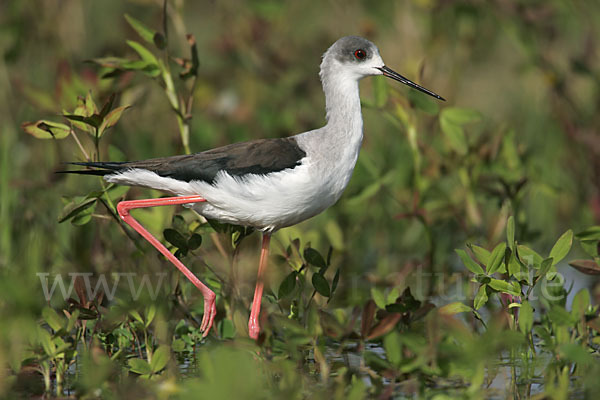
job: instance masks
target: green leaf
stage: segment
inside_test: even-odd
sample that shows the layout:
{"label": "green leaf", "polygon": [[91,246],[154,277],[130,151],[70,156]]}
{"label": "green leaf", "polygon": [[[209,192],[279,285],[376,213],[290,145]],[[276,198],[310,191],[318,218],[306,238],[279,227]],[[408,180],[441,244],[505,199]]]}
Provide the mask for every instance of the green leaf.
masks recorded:
{"label": "green leaf", "polygon": [[487,285],[483,284],[479,288],[474,300],[474,309],[477,310],[487,303],[488,299],[487,290]]}
{"label": "green leaf", "polygon": [[463,155],[467,154],[468,146],[467,141],[462,126],[470,122],[474,122],[479,120],[481,116],[478,112],[473,110],[460,108],[449,107],[442,110],[440,114],[440,126],[451,148],[455,150],[458,154]]}
{"label": "green leaf", "polygon": [[559,326],[571,326],[578,322],[563,306],[556,305],[552,305],[550,309],[547,313],[548,316],[554,325]]}
{"label": "green leaf", "polygon": [[357,195],[347,200],[346,203],[347,206],[352,208],[364,206],[364,205],[370,198],[374,196],[381,190],[382,184],[379,180],[377,180],[367,186]]}
{"label": "green leaf", "polygon": [[[77,106],[72,113],[69,113],[65,110],[63,110],[62,115],[70,115],[84,117],[88,117],[93,114],[88,114],[88,110],[86,106],[85,99],[80,97],[79,97]],[[90,134],[94,134],[94,128],[87,124],[75,119],[70,119],[70,122],[74,127]]]}
{"label": "green leaf", "polygon": [[152,369],[150,365],[146,360],[138,358],[132,358],[128,360],[128,364],[131,371],[138,374],[142,375],[146,375],[152,373]]}
{"label": "green leaf", "polygon": [[439,308],[438,311],[443,314],[448,315],[453,315],[459,313],[466,312],[470,312],[474,309],[460,302],[453,302]]}
{"label": "green leaf", "polygon": [[477,111],[471,109],[452,107],[447,107],[442,110],[442,117],[446,119],[450,122],[457,125],[464,125],[468,123],[480,121],[482,115]]}
{"label": "green leaf", "polygon": [[144,324],[146,328],[151,324],[155,316],[157,311],[156,306],[153,304],[145,308],[145,324]]}
{"label": "green leaf", "polygon": [[543,258],[539,254],[532,249],[526,246],[522,245],[518,245],[517,247],[520,260],[527,266],[531,266],[535,268],[540,268],[541,262],[542,264]]}
{"label": "green leaf", "polygon": [[182,352],[185,350],[186,346],[185,342],[182,339],[178,338],[173,340],[171,347],[174,352]]}
{"label": "green leaf", "polygon": [[488,265],[491,254],[491,252],[484,248],[473,244],[467,244],[467,245],[471,250],[479,262],[483,264],[484,265]]}
{"label": "green leaf", "polygon": [[158,76],[160,73],[160,68],[158,64],[153,63],[142,60],[130,60],[122,58],[112,57],[107,57],[103,58],[96,58],[89,61],[93,63],[106,68],[112,68],[114,70],[103,75],[102,77],[105,78],[116,76],[119,74],[119,71],[127,70],[134,71],[141,71],[152,77]]}
{"label": "green leaf", "polygon": [[436,115],[439,111],[439,107],[437,101],[426,95],[414,90],[410,90],[407,92],[407,96],[410,102],[415,108],[420,110],[430,115]]}
{"label": "green leaf", "polygon": [[593,365],[597,365],[597,359],[588,352],[587,348],[579,344],[575,343],[566,343],[561,345],[558,357],[568,360],[583,368]]}
{"label": "green leaf", "polygon": [[386,307],[386,302],[385,297],[383,291],[382,291],[375,287],[371,287],[371,296],[377,307],[381,309],[385,309]]}
{"label": "green leaf", "polygon": [[95,210],[97,203],[92,203],[94,204],[90,207],[85,209],[80,212],[71,219],[71,223],[76,226],[82,226],[90,222],[93,214]]}
{"label": "green leaf", "polygon": [[235,328],[232,321],[229,319],[223,319],[223,320],[219,322],[218,327],[219,336],[223,339],[233,339],[235,336]]}
{"label": "green leaf", "polygon": [[331,290],[332,297],[337,287],[339,282],[340,272],[341,268],[338,268],[336,272],[332,281]]}
{"label": "green leaf", "polygon": [[501,292],[506,293],[517,296],[521,296],[520,285],[516,282],[507,282],[502,280],[496,279],[491,279],[488,285],[493,289]]}
{"label": "green leaf", "polygon": [[533,309],[528,301],[523,301],[520,308],[519,317],[518,322],[520,331],[524,334],[528,334],[531,330],[533,326]]}
{"label": "green leaf", "polygon": [[88,91],[84,101],[84,103],[86,110],[86,116],[91,116],[98,113],[98,109],[93,99],[91,90],[89,91]]}
{"label": "green leaf", "polygon": [[279,287],[277,297],[278,295],[278,299],[281,299],[287,296],[294,290],[296,283],[297,273],[296,271],[292,271],[291,273],[286,276],[282,282]]}
{"label": "green leaf", "polygon": [[386,304],[390,304],[395,302],[397,301],[399,296],[400,296],[400,292],[398,288],[399,287],[395,287],[387,294]]}
{"label": "green leaf", "polygon": [[66,321],[53,309],[49,307],[45,307],[42,311],[42,315],[46,323],[55,331],[60,331],[64,326]]}
{"label": "green leaf", "polygon": [[129,40],[125,42],[140,56],[140,58],[144,61],[150,65],[154,65],[158,66],[158,61],[154,55],[154,54],[141,44],[135,41]]}
{"label": "green leaf", "polygon": [[152,355],[152,360],[151,358],[150,366],[152,373],[156,373],[160,371],[165,368],[170,358],[170,347],[166,345],[162,345],[157,348]]}
{"label": "green leaf", "polygon": [[110,128],[115,125],[120,120],[122,113],[131,106],[121,106],[123,107],[118,107],[113,110],[109,112],[103,120],[99,128],[99,137],[103,134],[105,130]]}
{"label": "green leaf", "polygon": [[402,350],[400,334],[395,330],[393,330],[384,337],[383,342],[383,346],[385,350],[388,361],[397,366],[399,365],[402,360]]}
{"label": "green leaf", "polygon": [[144,325],[144,322],[141,316],[137,310],[130,310],[129,312],[132,317],[141,324]]}
{"label": "green leaf", "polygon": [[310,264],[314,266],[318,267],[322,269],[326,269],[327,267],[325,260],[321,254],[315,249],[309,247],[304,250],[304,259]]}
{"label": "green leaf", "polygon": [[455,251],[459,256],[466,267],[470,271],[475,274],[484,274],[485,272],[481,266],[474,261],[472,259],[465,251],[460,249],[456,249]]}
{"label": "green leaf", "polygon": [[569,252],[572,246],[573,234],[572,230],[569,229],[560,237],[554,245],[551,251],[549,257],[553,258],[553,265],[555,265],[565,257]]}
{"label": "green leaf", "polygon": [[[540,270],[538,272],[537,276],[538,276],[542,277],[547,275],[551,268],[554,264],[552,258],[547,258],[541,262]],[[547,276],[547,279],[551,280],[551,278]]]}
{"label": "green leaf", "polygon": [[443,117],[443,111],[440,120],[440,126],[445,137],[451,149],[460,155],[466,155],[468,150],[467,141],[462,127],[449,121]]}
{"label": "green leaf", "polygon": [[44,352],[48,355],[53,355],[56,350],[56,346],[52,339],[52,338],[49,332],[38,325],[37,334],[37,338],[38,342],[43,346]]}
{"label": "green leaf", "polygon": [[599,241],[595,240],[581,240],[580,242],[581,246],[586,253],[592,257],[595,258],[599,257],[598,248]]}
{"label": "green leaf", "polygon": [[580,320],[585,314],[590,304],[590,294],[587,288],[582,289],[574,296],[572,304],[572,309],[571,313],[576,320]]}
{"label": "green leaf", "polygon": [[600,226],[592,226],[581,232],[576,234],[575,237],[579,240],[599,241],[600,239]]}
{"label": "green leaf", "polygon": [[524,280],[522,279],[527,277],[521,274],[520,275],[521,270],[521,266],[515,254],[515,256],[510,256],[509,262],[507,268],[509,276],[515,276],[520,280]]}
{"label": "green leaf", "polygon": [[[374,352],[370,351],[365,351],[363,356],[366,365],[370,368],[375,371],[381,371],[394,369],[390,362],[382,358]],[[363,399],[366,397],[361,397],[358,399]],[[354,374],[353,378],[356,376]]]}
{"label": "green leaf", "polygon": [[174,254],[175,257],[181,260],[184,257],[188,254],[188,249],[186,248],[180,248],[176,250]]}
{"label": "green leaf", "polygon": [[23,131],[39,139],[64,139],[69,135],[70,131],[70,127],[67,125],[46,120],[40,120],[34,123],[30,122],[26,122],[21,125]]}
{"label": "green leaf", "polygon": [[326,223],[325,228],[325,232],[329,241],[335,250],[343,250],[345,246],[344,241],[344,235],[342,230],[336,220],[332,219]]}
{"label": "green leaf", "polygon": [[506,229],[507,241],[508,245],[511,250],[513,250],[515,238],[515,230],[514,217],[511,215],[508,220]]}
{"label": "green leaf", "polygon": [[388,95],[388,88],[386,78],[382,77],[375,77],[373,80],[373,88],[374,100],[375,106],[379,108],[384,106],[386,104]]}
{"label": "green leaf", "polygon": [[146,27],[143,23],[127,14],[123,15],[127,21],[130,25],[138,34],[144,40],[149,43],[154,43],[154,36],[156,32]]}
{"label": "green leaf", "polygon": [[312,277],[312,284],[315,290],[320,294],[325,297],[329,297],[331,292],[330,293],[330,288],[328,283],[324,276],[318,273],[314,273]]}
{"label": "green leaf", "polygon": [[346,400],[362,400],[367,398],[366,392],[367,388],[367,385],[355,375],[353,375],[350,384],[350,388],[347,392]]}
{"label": "green leaf", "polygon": [[200,247],[202,243],[202,236],[196,233],[194,233],[190,238],[187,243],[187,247],[191,250],[194,250]]}
{"label": "green leaf", "polygon": [[66,328],[66,332],[70,332],[74,327],[79,317],[80,311],[77,309],[75,309],[71,314],[68,320]]}
{"label": "green leaf", "polygon": [[[80,122],[96,129],[98,129],[102,123],[102,118],[98,114],[94,114],[88,117],[72,114],[63,114],[63,118],[64,117],[72,121]],[[89,134],[94,133],[94,130],[90,129],[85,129]]]}
{"label": "green leaf", "polygon": [[488,265],[487,266],[487,275],[491,275],[496,272],[500,271],[504,261],[506,247],[506,243],[502,242],[495,247],[490,256]]}
{"label": "green leaf", "polygon": [[166,241],[168,242],[177,248],[182,249],[187,249],[187,241],[183,236],[182,234],[175,230],[170,228],[168,228],[163,231],[163,235]]}
{"label": "green leaf", "polygon": [[81,213],[85,210],[91,207],[95,206],[97,200],[96,196],[91,198],[86,198],[82,201],[78,203],[75,201],[68,203],[63,209],[59,217],[58,222],[61,223],[74,217]]}
{"label": "green leaf", "polygon": [[[101,57],[92,59],[88,59],[86,62],[95,64],[101,67],[108,68],[123,68],[123,64],[130,62],[128,59],[119,57],[109,56],[107,57]],[[82,113],[77,115],[86,115]]]}

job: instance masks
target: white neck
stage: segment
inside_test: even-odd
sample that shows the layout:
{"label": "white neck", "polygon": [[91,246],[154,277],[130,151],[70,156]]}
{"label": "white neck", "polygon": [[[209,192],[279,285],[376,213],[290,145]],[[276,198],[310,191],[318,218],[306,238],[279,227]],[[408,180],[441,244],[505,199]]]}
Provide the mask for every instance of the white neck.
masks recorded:
{"label": "white neck", "polygon": [[329,68],[323,68],[320,74],[325,95],[326,105],[326,112],[327,126],[341,128],[340,131],[347,131],[344,133],[350,133],[347,128],[359,129],[362,137],[362,118],[359,93],[358,78],[349,74],[337,74]]}
{"label": "white neck", "polygon": [[341,195],[349,181],[358,158],[363,136],[363,125],[359,95],[358,78],[354,76],[336,74],[337,71],[343,73],[343,69],[334,70],[332,63],[323,61],[320,74],[326,99],[326,113],[327,123],[324,127],[297,135],[296,140],[308,156],[307,166],[310,183],[305,186],[310,190],[313,201],[308,202],[319,212],[335,203]]}

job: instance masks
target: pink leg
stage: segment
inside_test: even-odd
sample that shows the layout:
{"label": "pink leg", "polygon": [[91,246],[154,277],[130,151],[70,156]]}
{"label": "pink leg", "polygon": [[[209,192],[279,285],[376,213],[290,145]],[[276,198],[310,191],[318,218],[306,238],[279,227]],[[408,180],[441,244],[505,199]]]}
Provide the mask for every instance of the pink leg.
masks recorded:
{"label": "pink leg", "polygon": [[182,196],[177,197],[123,201],[117,205],[117,209],[121,218],[141,235],[160,252],[184,274],[201,292],[204,298],[204,314],[200,329],[203,333],[203,337],[206,337],[212,326],[216,314],[215,297],[215,293],[206,286],[179,260],[158,240],[151,234],[136,220],[128,213],[131,209],[170,205],[176,205],[203,202],[207,200],[199,196]]}
{"label": "pink leg", "polygon": [[260,331],[259,318],[263,288],[264,288],[263,275],[267,265],[271,233],[264,233],[262,239],[262,247],[257,279],[250,317],[248,325],[249,331],[249,336],[253,339],[257,339]]}

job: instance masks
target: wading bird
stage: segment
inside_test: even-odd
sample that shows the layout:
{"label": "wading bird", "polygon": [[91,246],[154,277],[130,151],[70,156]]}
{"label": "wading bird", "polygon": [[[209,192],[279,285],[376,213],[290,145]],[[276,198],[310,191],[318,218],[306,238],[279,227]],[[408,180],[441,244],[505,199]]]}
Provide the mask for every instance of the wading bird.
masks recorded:
{"label": "wading bird", "polygon": [[180,204],[192,208],[203,216],[220,222],[253,227],[262,232],[262,246],[256,286],[249,321],[249,336],[256,339],[260,332],[259,317],[263,286],[263,277],[267,262],[271,234],[279,229],[293,225],[319,214],[337,201],[348,184],[357,160],[363,137],[363,124],[359,94],[359,80],[367,76],[384,75],[441,100],[442,97],[409,80],[385,66],[378,49],[372,42],[358,36],[347,36],[338,40],[324,53],[320,67],[320,76],[326,100],[326,126],[286,138],[262,139],[233,144],[199,153],[130,162],[81,162],[72,164],[89,167],[93,169],[68,172],[103,176],[106,181],[117,184],[153,188],[177,196],[165,198],[123,201],[116,206],[120,217],[147,240],[182,272],[202,293],[204,300],[204,312],[201,328],[205,337],[211,329],[216,312],[215,293],[204,284],[158,240],[130,215],[131,209]]}

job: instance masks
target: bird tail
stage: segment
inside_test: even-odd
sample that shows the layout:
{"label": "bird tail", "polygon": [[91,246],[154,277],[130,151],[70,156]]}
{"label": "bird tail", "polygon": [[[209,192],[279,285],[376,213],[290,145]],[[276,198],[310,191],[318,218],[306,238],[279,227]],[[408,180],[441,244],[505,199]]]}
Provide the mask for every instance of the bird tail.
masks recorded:
{"label": "bird tail", "polygon": [[93,168],[91,169],[71,170],[67,170],[57,171],[57,173],[69,173],[85,175],[91,175],[102,176],[110,174],[117,172],[121,170],[125,167],[126,162],[69,162],[65,164],[73,165],[82,166]]}

